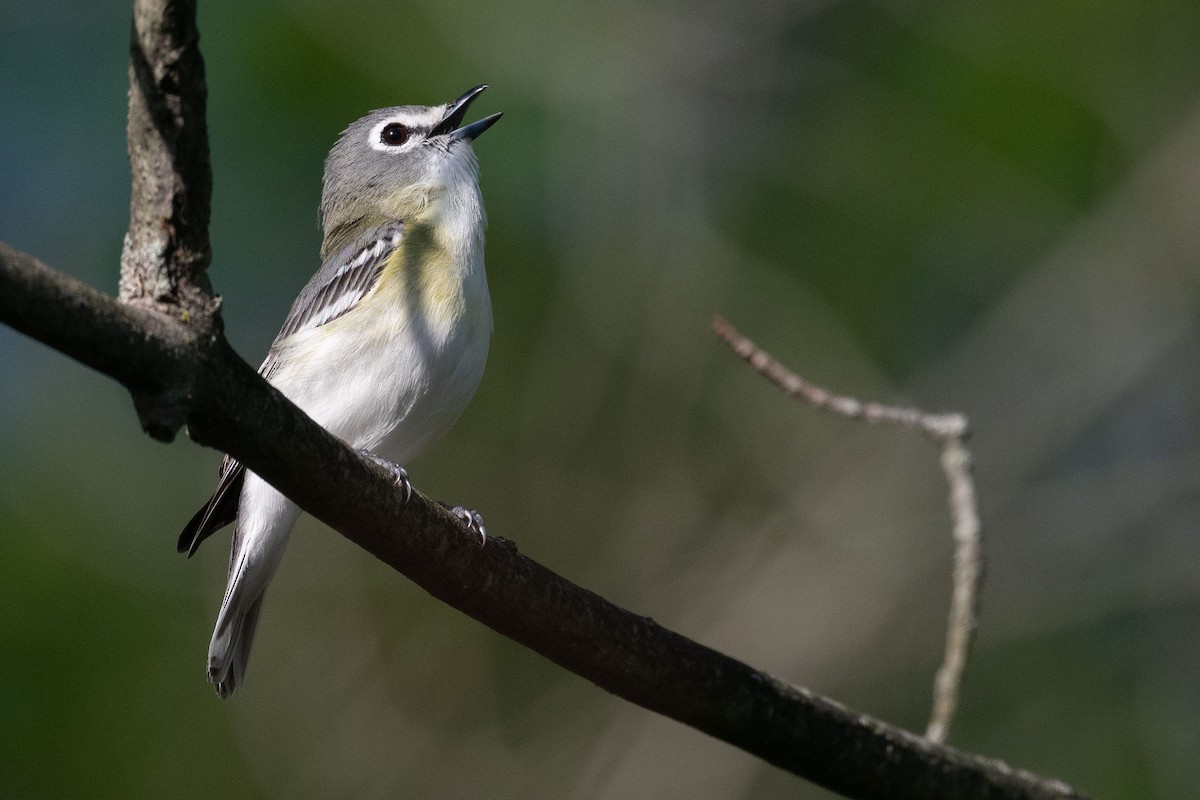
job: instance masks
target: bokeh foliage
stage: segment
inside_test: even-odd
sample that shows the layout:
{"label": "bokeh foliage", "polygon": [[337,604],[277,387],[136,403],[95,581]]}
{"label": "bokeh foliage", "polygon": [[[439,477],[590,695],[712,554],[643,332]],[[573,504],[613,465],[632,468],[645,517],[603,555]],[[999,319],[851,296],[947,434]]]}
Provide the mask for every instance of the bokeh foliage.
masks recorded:
{"label": "bokeh foliage", "polygon": [[[493,84],[477,111],[507,113],[478,145],[490,218],[488,263],[497,323],[488,373],[474,403],[444,442],[409,468],[423,490],[481,509],[491,530],[573,580],[753,664],[905,726],[923,727],[949,591],[949,533],[933,447],[900,432],[868,430],[794,406],[733,360],[706,332],[717,311],[810,378],[861,396],[964,411],[972,417],[990,556],[983,621],[952,743],[1057,776],[1105,798],[1189,797],[1200,780],[1200,506],[1197,495],[1197,254],[1200,250],[1200,7],[1185,1],[937,4],[906,2],[435,2],[200,2],[214,163],[213,269],[231,341],[255,363],[317,261],[316,209],[322,156],[344,124],[373,106],[446,100],[481,80]],[[310,520],[301,524],[269,600],[245,692],[222,705],[203,683],[203,656],[224,581],[224,540],[213,540],[189,563],[173,553],[175,533],[211,487],[219,455],[183,442],[165,448],[144,438],[121,389],[0,327],[0,797],[825,797],[823,793],[721,744],[620,702],[447,609]],[[113,291],[129,196],[123,134],[128,10],[118,4],[5,1],[0,17],[0,238],[94,284]]]}

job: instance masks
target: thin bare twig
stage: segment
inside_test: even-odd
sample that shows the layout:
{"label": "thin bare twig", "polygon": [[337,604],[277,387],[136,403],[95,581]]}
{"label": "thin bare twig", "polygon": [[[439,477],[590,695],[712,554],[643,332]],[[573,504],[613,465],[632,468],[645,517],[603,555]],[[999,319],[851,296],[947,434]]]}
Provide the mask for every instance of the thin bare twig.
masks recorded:
{"label": "thin bare twig", "polygon": [[977,622],[979,590],[983,579],[981,529],[971,465],[971,453],[966,444],[969,428],[966,416],[956,413],[929,413],[919,409],[891,406],[835,394],[810,382],[788,369],[718,315],[713,322],[713,330],[744,361],[788,395],[820,409],[873,424],[888,423],[922,431],[940,443],[942,450],[940,463],[948,485],[954,552],[953,587],[943,661],[934,682],[933,705],[925,737],[932,741],[944,743],[957,707],[962,678]]}

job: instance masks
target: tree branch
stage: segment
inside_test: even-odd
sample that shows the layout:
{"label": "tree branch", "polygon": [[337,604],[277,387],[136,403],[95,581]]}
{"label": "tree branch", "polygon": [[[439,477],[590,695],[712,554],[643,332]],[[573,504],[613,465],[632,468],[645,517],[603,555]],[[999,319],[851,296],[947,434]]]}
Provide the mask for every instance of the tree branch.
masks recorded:
{"label": "tree branch", "polygon": [[[445,602],[618,696],[687,724],[834,791],[859,798],[1072,798],[1081,796],[1066,785],[934,743],[793,686],[689,640],[573,584],[520,554],[512,543],[494,536],[484,548],[445,509],[416,492],[408,505],[382,470],[323,430],[264,381],[219,338],[208,345],[181,322],[118,301],[54,273],[33,259],[0,245],[0,320],[121,381],[134,391],[147,373],[196,375],[189,387],[173,387],[188,402],[188,429],[197,441],[233,455],[308,511]],[[44,312],[61,307],[68,309],[49,317]]]}
{"label": "tree branch", "polygon": [[127,135],[132,180],[130,226],[124,242],[119,295],[123,302],[170,304],[188,313],[199,324],[215,317],[216,306],[205,272],[211,258],[208,230],[212,182],[205,112],[207,91],[195,24],[195,0],[135,0],[132,30]]}
{"label": "tree branch", "polygon": [[51,269],[37,259],[0,242],[0,320],[22,333],[74,358],[83,364],[111,377],[134,392],[163,390],[179,383],[176,372],[180,364],[192,357],[193,333],[169,319],[146,308],[121,304],[115,299],[75,279]]}
{"label": "tree branch", "polygon": [[822,410],[873,424],[888,423],[919,430],[940,443],[942,450],[940,462],[948,484],[954,551],[953,587],[943,659],[934,682],[934,700],[926,735],[932,742],[945,742],[957,707],[963,673],[977,624],[979,596],[983,578],[981,529],[969,449],[965,444],[970,431],[966,416],[955,413],[934,414],[913,408],[896,407],[835,394],[788,369],[719,315],[713,320],[712,329],[740,358],[786,394]]}
{"label": "tree branch", "polygon": [[[219,301],[213,297],[205,271],[211,259],[208,230],[212,181],[205,113],[207,90],[195,23],[195,0],[135,0],[131,35],[127,137],[131,171],[130,224],[124,240],[119,287],[119,298],[127,304],[148,307],[170,314],[202,336],[212,337],[220,333]],[[170,440],[186,419],[185,399],[176,391],[130,389],[143,428],[157,439]]]}
{"label": "tree branch", "polygon": [[416,493],[408,503],[383,471],[325,431],[269,385],[227,346],[203,272],[207,262],[208,177],[203,115],[203,75],[196,43],[193,1],[136,0],[130,106],[130,155],[134,178],[130,231],[123,260],[121,302],[54,272],[36,260],[0,244],[0,320],[119,381],[132,392],[147,431],[168,439],[184,420],[195,440],[234,456],[308,511],[445,602],[614,694],[713,735],[796,774],[853,798],[1072,798],[1081,796],[1065,785],[933,743],[781,681],[683,637],[580,588],[520,554],[514,544],[494,536],[484,546],[441,506]]}

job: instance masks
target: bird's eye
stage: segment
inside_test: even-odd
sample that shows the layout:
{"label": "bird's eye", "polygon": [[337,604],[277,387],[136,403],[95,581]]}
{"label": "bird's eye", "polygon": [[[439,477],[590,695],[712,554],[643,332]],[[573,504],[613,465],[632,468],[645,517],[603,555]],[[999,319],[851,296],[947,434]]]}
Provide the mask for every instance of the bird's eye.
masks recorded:
{"label": "bird's eye", "polygon": [[399,123],[391,123],[383,127],[380,136],[380,140],[382,144],[390,146],[399,146],[405,143],[408,139],[410,135],[410,129]]}

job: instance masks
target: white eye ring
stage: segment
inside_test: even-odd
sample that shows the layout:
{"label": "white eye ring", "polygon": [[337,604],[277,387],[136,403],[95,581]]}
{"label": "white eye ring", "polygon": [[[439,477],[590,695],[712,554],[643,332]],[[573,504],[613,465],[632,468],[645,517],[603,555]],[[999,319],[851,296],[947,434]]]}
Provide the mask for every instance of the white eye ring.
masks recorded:
{"label": "white eye ring", "polygon": [[[369,134],[369,143],[372,149],[383,152],[393,153],[404,152],[413,147],[421,139],[417,134],[417,127],[409,119],[392,117],[379,123],[372,128]],[[390,131],[401,129],[406,135],[402,138],[392,143],[387,140],[395,138],[395,134]]]}

